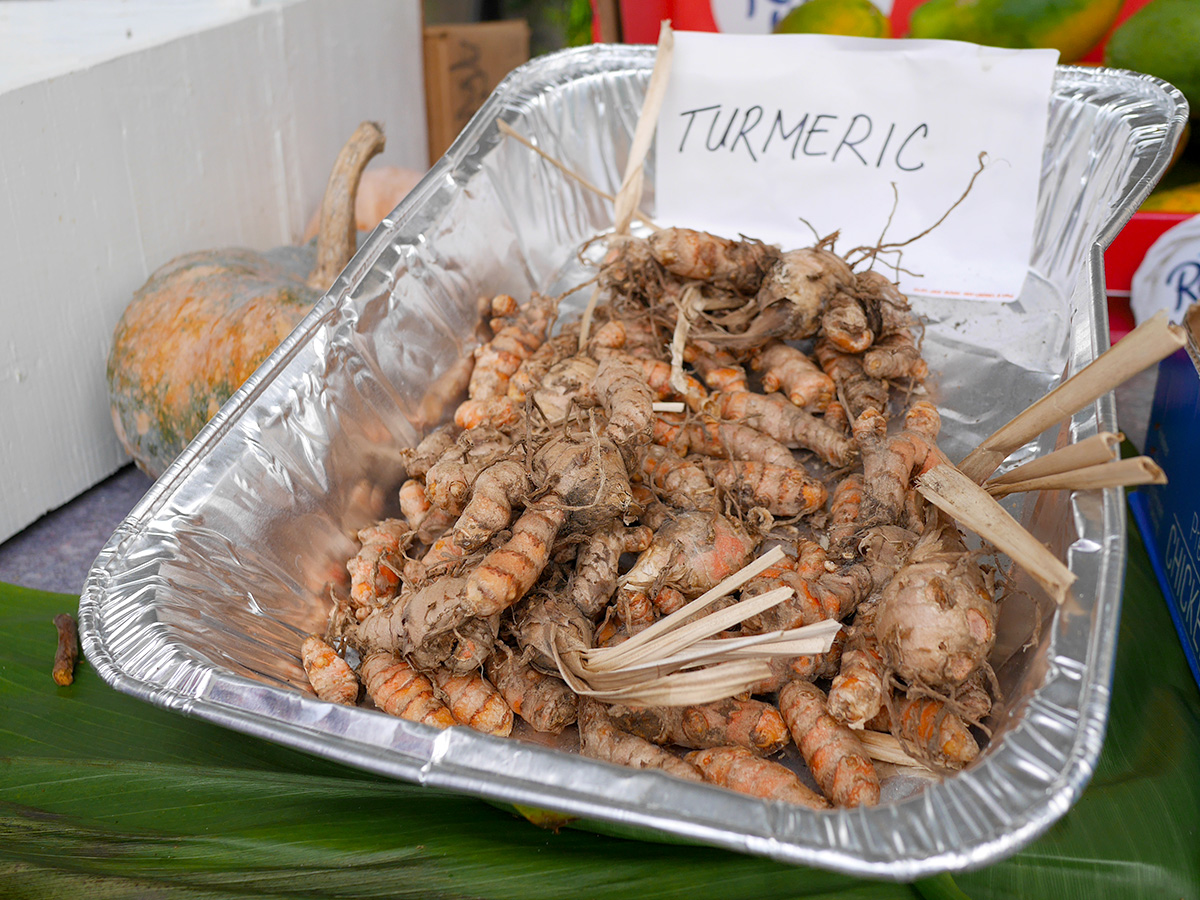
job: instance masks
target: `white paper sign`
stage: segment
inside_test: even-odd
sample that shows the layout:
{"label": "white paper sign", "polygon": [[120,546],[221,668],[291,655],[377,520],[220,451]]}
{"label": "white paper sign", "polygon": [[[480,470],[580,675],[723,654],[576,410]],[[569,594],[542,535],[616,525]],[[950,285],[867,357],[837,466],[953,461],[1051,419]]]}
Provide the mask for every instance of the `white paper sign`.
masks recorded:
{"label": "white paper sign", "polygon": [[947,213],[968,187],[984,152],[986,163],[965,200],[936,228],[896,253],[882,253],[877,269],[900,262],[900,288],[907,293],[1006,301],[1019,295],[1029,263],[1056,51],[987,48],[958,42],[860,39],[809,35],[732,35],[677,32],[668,88],[659,119],[656,144],[655,219],[659,225],[680,225],[735,237],[739,233],[790,248],[812,245],[817,237],[839,232],[835,249],[845,255],[855,248],[905,242],[926,231]]}

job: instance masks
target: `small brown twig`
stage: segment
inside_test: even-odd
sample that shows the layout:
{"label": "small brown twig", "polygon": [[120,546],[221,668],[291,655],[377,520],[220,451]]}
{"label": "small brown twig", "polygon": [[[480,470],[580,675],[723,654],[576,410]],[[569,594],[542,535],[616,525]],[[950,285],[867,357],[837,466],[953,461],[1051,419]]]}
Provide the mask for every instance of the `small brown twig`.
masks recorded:
{"label": "small brown twig", "polygon": [[[852,268],[868,259],[874,260],[880,253],[899,253],[905,247],[914,243],[939,227],[959,205],[965,201],[978,177],[986,168],[986,151],[981,151],[978,156],[978,168],[971,177],[965,189],[958,199],[934,223],[915,235],[903,241],[883,243],[882,238],[890,225],[898,204],[898,191],[892,209],[880,238],[880,243],[873,247],[857,247],[847,252],[844,256]],[[851,253],[863,253],[861,257],[851,264],[849,258]],[[896,193],[896,186],[893,182],[893,189]]]}
{"label": "small brown twig", "polygon": [[73,683],[74,677],[74,670],[78,655],[78,633],[76,621],[71,615],[63,613],[55,616],[53,622],[58,632],[58,644],[52,672],[52,676],[56,684],[60,686],[67,686]]}

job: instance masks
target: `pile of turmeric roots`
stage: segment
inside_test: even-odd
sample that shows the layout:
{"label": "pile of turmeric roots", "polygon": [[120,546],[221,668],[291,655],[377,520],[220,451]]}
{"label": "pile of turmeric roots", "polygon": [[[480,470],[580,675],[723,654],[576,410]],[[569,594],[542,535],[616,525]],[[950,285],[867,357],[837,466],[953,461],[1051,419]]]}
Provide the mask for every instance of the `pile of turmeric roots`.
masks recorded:
{"label": "pile of turmeric roots", "polygon": [[[582,318],[560,322],[556,300],[536,294],[522,304],[503,294],[492,299],[486,339],[477,348],[467,396],[450,422],[404,453],[408,479],[399,487],[399,514],[360,531],[360,551],[348,561],[349,591],[337,592],[327,635],[307,639],[301,654],[313,688],[323,698],[354,705],[362,692],[382,711],[439,727],[462,724],[496,735],[510,735],[516,715],[535,731],[556,734],[575,724],[583,755],[819,808],[878,803],[881,783],[863,734],[888,731],[916,759],[936,770],[960,769],[980,752],[975,737],[996,693],[987,657],[995,638],[994,577],[950,520],[922,502],[913,481],[938,460],[939,413],[926,397],[919,322],[892,281],[878,270],[854,271],[827,241],[793,251],[683,229],[662,229],[645,236],[610,236],[598,268],[593,303]],[[828,654],[770,659],[770,676],[743,694],[695,706],[638,707],[576,695],[559,676],[562,650],[617,645],[706,591],[775,545],[786,557],[741,587],[742,598],[790,586],[790,599],[742,622],[729,636],[770,632],[834,618],[844,626]],[[778,760],[793,741],[813,775],[805,780]]]}

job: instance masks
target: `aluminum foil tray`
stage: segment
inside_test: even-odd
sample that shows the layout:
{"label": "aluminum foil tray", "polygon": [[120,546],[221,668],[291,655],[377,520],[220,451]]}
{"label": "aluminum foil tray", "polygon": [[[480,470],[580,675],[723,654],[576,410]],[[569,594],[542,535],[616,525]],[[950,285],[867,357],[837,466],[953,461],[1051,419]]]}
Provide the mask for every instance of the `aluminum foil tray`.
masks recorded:
{"label": "aluminum foil tray", "polygon": [[[161,706],[385,775],[509,802],[544,807],[649,836],[680,837],[777,859],[875,877],[903,879],[986,864],[1020,848],[1067,811],[1093,773],[1106,723],[1124,564],[1124,510],[1121,491],[1049,495],[1012,506],[1023,522],[1067,561],[1078,577],[1073,601],[1056,612],[1032,586],[1004,601],[995,663],[1006,698],[991,718],[991,744],[970,769],[940,782],[893,776],[879,807],[818,813],[593,761],[533,738],[498,739],[461,728],[439,731],[368,710],[323,703],[311,694],[297,656],[301,634],[324,630],[331,581],[343,580],[356,529],[395,511],[403,468],[397,453],[442,419],[463,389],[479,295],[560,291],[585,279],[579,249],[611,226],[611,208],[495,127],[498,116],[610,193],[617,189],[654,55],[651,47],[598,46],[541,57],[510,75],[413,193],[373,232],[330,291],[155,484],[114,534],[91,568],[79,608],[85,655],[116,689]],[[925,348],[945,429],[943,446],[952,460],[1108,345],[1102,252],[1162,174],[1188,114],[1180,92],[1158,80],[1122,71],[1061,67],[1056,74],[1042,176],[1035,254],[1019,301],[1003,305],[911,298],[928,323]],[[1013,456],[1015,461],[1116,426],[1111,396]],[[652,167],[644,207],[653,215]]]}

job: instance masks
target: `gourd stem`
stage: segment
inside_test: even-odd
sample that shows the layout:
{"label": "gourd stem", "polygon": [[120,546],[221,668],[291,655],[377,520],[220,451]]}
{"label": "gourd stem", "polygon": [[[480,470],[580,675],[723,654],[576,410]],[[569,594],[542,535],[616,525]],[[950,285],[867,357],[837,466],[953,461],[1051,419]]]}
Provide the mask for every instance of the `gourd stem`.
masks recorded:
{"label": "gourd stem", "polygon": [[362,122],[340,152],[331,173],[321,205],[316,257],[316,263],[307,280],[308,286],[323,292],[327,290],[353,256],[357,246],[357,232],[355,206],[361,176],[368,162],[384,149],[385,139],[381,126],[373,122]]}

